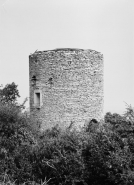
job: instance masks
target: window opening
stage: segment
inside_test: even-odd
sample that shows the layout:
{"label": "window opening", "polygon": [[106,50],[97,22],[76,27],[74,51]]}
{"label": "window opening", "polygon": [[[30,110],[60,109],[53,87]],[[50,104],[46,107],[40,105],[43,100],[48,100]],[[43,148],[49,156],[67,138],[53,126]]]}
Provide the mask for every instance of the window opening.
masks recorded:
{"label": "window opening", "polygon": [[32,80],[36,81],[36,76],[34,76],[33,75]]}
{"label": "window opening", "polygon": [[38,63],[37,57],[35,60],[35,63]]}
{"label": "window opening", "polygon": [[32,81],[32,85],[36,85],[36,80],[37,82],[36,76],[33,76],[31,80]]}
{"label": "window opening", "polygon": [[40,92],[36,92],[38,93],[35,93],[35,98],[34,102],[35,106],[40,107]]}
{"label": "window opening", "polygon": [[50,85],[53,85],[53,78],[51,78],[53,77],[49,78],[49,80],[48,80]]}

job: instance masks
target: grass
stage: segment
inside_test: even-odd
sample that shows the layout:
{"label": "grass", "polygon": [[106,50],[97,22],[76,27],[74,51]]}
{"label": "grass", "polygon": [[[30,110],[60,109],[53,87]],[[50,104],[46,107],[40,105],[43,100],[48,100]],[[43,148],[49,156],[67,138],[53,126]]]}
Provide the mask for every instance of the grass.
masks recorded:
{"label": "grass", "polygon": [[[5,174],[2,175],[4,176],[0,176],[1,181],[0,179],[0,185],[16,185],[16,181],[12,181],[7,174],[6,172]],[[22,185],[49,185],[49,180],[50,182],[51,178],[47,180],[46,177],[44,181],[41,180],[40,184],[35,182],[36,181],[28,181],[21,184]]]}

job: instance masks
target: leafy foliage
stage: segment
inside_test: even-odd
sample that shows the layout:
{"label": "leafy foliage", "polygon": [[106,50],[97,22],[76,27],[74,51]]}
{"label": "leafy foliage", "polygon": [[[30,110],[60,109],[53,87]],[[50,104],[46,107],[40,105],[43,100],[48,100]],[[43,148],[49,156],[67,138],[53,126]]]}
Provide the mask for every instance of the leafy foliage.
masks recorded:
{"label": "leafy foliage", "polygon": [[2,89],[0,89],[0,100],[2,103],[6,103],[11,104],[16,103],[18,97],[20,97],[19,92],[17,88],[17,86],[14,82],[10,84],[8,84]]}
{"label": "leafy foliage", "polygon": [[132,107],[129,107],[124,115],[107,113],[104,118],[104,121],[98,122],[93,118],[86,127],[79,131],[72,128],[68,128],[65,130],[61,130],[58,125],[50,129],[43,131],[45,132],[40,131],[40,127],[35,125],[39,124],[26,115],[27,114],[21,112],[21,107],[14,103],[9,103],[4,103],[0,104],[0,181],[6,182],[3,178],[6,173],[10,180],[16,184],[27,183],[25,184],[41,183],[53,185],[79,185],[77,184],[86,185],[129,185],[134,184],[134,121],[133,117],[134,113]]}
{"label": "leafy foliage", "polygon": [[13,105],[12,106],[2,105],[0,107],[0,149],[1,147],[0,156],[0,173],[4,173],[5,171],[12,176],[13,179],[17,179],[21,180],[27,179],[26,176],[26,171],[30,170],[28,169],[28,165],[31,166],[29,162],[28,164],[27,157],[30,149],[34,143],[34,140],[27,124],[25,117],[23,117],[18,109],[18,108]]}

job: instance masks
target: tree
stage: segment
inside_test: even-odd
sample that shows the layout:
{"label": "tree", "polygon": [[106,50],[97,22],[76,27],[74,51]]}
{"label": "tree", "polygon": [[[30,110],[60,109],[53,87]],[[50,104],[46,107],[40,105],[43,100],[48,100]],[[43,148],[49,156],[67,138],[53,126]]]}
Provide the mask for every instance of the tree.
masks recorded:
{"label": "tree", "polygon": [[0,101],[5,104],[15,104],[17,100],[18,97],[20,97],[19,92],[17,88],[17,86],[13,81],[11,84],[7,84],[3,89],[0,89]]}
{"label": "tree", "polygon": [[124,117],[131,122],[132,125],[134,125],[134,108],[130,105],[127,104],[127,106],[126,110],[124,114]]}

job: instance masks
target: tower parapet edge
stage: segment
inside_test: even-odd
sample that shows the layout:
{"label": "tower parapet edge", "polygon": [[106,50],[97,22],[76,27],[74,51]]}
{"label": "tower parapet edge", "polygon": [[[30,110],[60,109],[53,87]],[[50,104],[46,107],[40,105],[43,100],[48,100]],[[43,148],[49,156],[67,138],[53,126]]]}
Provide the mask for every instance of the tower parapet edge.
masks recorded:
{"label": "tower parapet edge", "polygon": [[29,67],[30,101],[30,114],[35,118],[41,121],[42,125],[42,129],[51,128],[57,124],[61,127],[66,127],[73,123],[77,126],[83,126],[85,122],[93,118],[99,120],[102,118],[103,110],[103,60],[103,56],[101,53],[94,50],[87,49],[65,48],[59,48],[59,49],[43,51],[37,51],[29,56]]}

